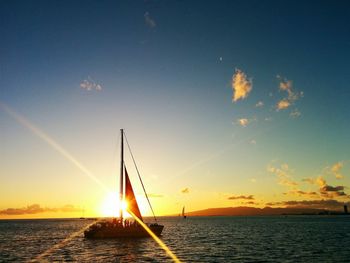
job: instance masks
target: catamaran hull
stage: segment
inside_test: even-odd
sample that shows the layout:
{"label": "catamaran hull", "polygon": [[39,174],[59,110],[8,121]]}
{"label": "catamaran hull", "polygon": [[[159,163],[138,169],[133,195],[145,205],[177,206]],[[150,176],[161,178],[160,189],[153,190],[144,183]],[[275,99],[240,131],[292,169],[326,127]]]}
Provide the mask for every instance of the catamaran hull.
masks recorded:
{"label": "catamaran hull", "polygon": [[[100,239],[107,238],[136,238],[149,237],[150,235],[147,231],[140,226],[141,227],[119,227],[103,228],[99,228],[89,229],[84,232],[84,236],[87,238],[95,238],[97,239],[102,238]],[[154,234],[158,236],[160,236],[163,230],[164,226],[162,225],[151,225],[149,227]]]}

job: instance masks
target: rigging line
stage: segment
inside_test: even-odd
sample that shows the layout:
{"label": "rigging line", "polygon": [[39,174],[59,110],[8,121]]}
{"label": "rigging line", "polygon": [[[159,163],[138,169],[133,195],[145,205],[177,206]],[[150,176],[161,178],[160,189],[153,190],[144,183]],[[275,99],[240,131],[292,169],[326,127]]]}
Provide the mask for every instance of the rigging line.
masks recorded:
{"label": "rigging line", "polygon": [[128,142],[128,140],[124,131],[123,132],[123,133],[125,137],[129,151],[130,153],[134,164],[140,181],[145,194],[147,200],[152,212],[154,218],[156,223],[157,223],[157,219],[155,215],[154,211],[151,204],[146,191],[142,180],[137,166],[132,152],[130,146]]}

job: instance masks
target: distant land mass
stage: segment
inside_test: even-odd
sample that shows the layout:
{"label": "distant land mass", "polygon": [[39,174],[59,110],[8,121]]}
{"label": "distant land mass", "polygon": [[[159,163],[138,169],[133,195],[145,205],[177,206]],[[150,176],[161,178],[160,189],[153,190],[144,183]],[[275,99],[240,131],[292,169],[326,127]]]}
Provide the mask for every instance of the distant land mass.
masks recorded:
{"label": "distant land mass", "polygon": [[303,208],[277,208],[267,207],[263,208],[247,207],[242,206],[238,207],[214,208],[209,208],[207,209],[189,212],[185,212],[187,216],[253,216],[260,215],[264,216],[273,215],[306,215],[339,214],[344,214],[343,211],[330,211],[325,209]]}

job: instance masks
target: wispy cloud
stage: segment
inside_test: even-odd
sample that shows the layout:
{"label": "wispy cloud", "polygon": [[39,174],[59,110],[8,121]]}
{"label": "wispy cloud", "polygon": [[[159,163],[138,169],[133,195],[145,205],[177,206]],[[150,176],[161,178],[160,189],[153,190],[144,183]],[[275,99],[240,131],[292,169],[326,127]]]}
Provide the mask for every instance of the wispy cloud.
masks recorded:
{"label": "wispy cloud", "polygon": [[18,208],[9,208],[2,210],[0,210],[0,214],[3,215],[19,215],[32,214],[36,214],[48,212],[81,212],[82,210],[73,206],[74,205],[67,205],[57,208],[50,208],[46,207],[44,208],[42,207],[38,204],[33,204],[26,207]]}
{"label": "wispy cloud", "polygon": [[232,101],[235,102],[241,99],[243,99],[247,98],[247,97],[251,91],[253,86],[252,81],[251,79],[248,79],[245,73],[239,69],[235,69],[235,72],[232,77],[232,88],[233,92]]}
{"label": "wispy cloud", "polygon": [[282,185],[287,186],[295,190],[298,185],[298,183],[293,180],[292,179],[291,175],[291,171],[288,165],[289,164],[283,163],[285,164],[281,164],[280,167],[276,167],[270,164],[267,168],[267,171],[277,176],[278,178],[278,183]]}
{"label": "wispy cloud", "polygon": [[186,194],[190,192],[189,188],[186,187],[186,188],[181,189],[181,193]]}
{"label": "wispy cloud", "polygon": [[340,179],[344,178],[344,177],[341,172],[342,169],[344,165],[343,162],[338,162],[334,164],[333,165],[330,170],[334,176],[338,179]]}
{"label": "wispy cloud", "polygon": [[295,109],[290,113],[290,117],[295,118],[297,118],[301,116],[301,112],[297,109]]}
{"label": "wispy cloud", "polygon": [[335,200],[331,199],[325,200],[321,199],[323,200],[309,200],[295,201],[297,200],[290,201],[274,202],[266,203],[267,206],[280,206],[292,208],[306,208],[327,209],[333,209],[340,210],[343,208],[344,202],[342,202]]}
{"label": "wispy cloud", "polygon": [[252,195],[241,195],[237,196],[231,196],[227,198],[230,200],[242,200],[240,199],[249,200],[255,200],[254,196]]}
{"label": "wispy cloud", "polygon": [[255,117],[250,119],[246,118],[241,118],[237,119],[234,123],[233,121],[233,124],[237,124],[243,127],[246,127],[253,122],[257,121],[257,118]]}
{"label": "wispy cloud", "polygon": [[[292,81],[284,78],[278,75],[277,74],[277,78],[280,82],[279,83],[279,90],[282,92],[286,92],[286,96],[278,101],[276,105],[276,109],[277,111],[284,110],[288,108],[294,104],[299,98],[303,97],[303,92],[300,92],[294,91],[293,85]],[[294,113],[295,116],[291,116],[291,117],[295,117],[298,113]],[[300,112],[299,112],[299,116],[300,116]]]}
{"label": "wispy cloud", "polygon": [[324,197],[329,198],[344,197],[348,197],[348,196],[344,191],[344,186],[338,186],[324,185],[324,186],[320,188],[320,194]]}
{"label": "wispy cloud", "polygon": [[154,19],[150,16],[149,12],[145,12],[144,17],[146,25],[151,28],[155,28],[156,27],[156,23]]}
{"label": "wispy cloud", "polygon": [[307,191],[297,190],[293,190],[295,191],[290,191],[286,193],[283,194],[293,195],[300,196],[315,197],[319,196],[317,192],[313,191]]}
{"label": "wispy cloud", "polygon": [[263,107],[264,105],[265,104],[261,101],[260,101],[256,103],[255,106],[256,107]]}
{"label": "wispy cloud", "polygon": [[146,195],[150,198],[159,198],[164,197],[164,196],[160,194],[155,194],[151,193]]}
{"label": "wispy cloud", "polygon": [[319,176],[319,177],[315,179],[311,178],[306,178],[302,179],[302,181],[319,186],[319,192],[322,197],[329,198],[345,197],[349,197],[344,191],[345,187],[343,186],[332,186],[328,184],[327,183],[325,179],[321,176]]}
{"label": "wispy cloud", "polygon": [[102,86],[94,81],[90,76],[87,79],[83,80],[80,84],[80,88],[84,89],[85,90],[90,91],[94,90],[96,91],[100,91],[102,90]]}
{"label": "wispy cloud", "polygon": [[249,205],[258,205],[259,203],[253,201],[249,201],[247,202],[243,202],[240,204]]}
{"label": "wispy cloud", "polygon": [[242,119],[237,119],[237,122],[235,122],[243,127],[245,127],[251,122],[246,118],[240,118]]}
{"label": "wispy cloud", "polygon": [[252,141],[251,139],[249,143],[255,145],[256,145],[257,141],[256,143],[256,140],[252,139]]}
{"label": "wispy cloud", "polygon": [[276,106],[277,110],[282,110],[287,109],[291,105],[290,101],[286,99],[283,99],[279,101]]}

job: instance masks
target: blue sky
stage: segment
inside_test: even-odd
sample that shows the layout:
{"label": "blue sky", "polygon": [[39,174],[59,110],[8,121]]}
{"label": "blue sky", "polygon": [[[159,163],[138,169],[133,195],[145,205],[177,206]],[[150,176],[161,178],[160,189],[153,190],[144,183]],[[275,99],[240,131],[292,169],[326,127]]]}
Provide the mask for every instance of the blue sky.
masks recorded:
{"label": "blue sky", "polygon": [[[348,103],[349,93],[350,29],[349,25],[350,5],[344,1],[309,1],[297,3],[293,1],[221,1],[217,2],[189,1],[73,1],[2,1],[0,11],[1,22],[0,67],[0,101],[44,131],[91,168],[104,184],[109,185],[116,179],[111,175],[119,170],[113,166],[117,156],[115,152],[119,128],[125,128],[144,168],[144,173],[152,192],[161,194],[167,197],[154,202],[168,202],[172,204],[167,212],[175,211],[182,205],[175,201],[184,199],[194,209],[205,208],[206,204],[201,204],[202,196],[221,200],[207,205],[225,206],[238,205],[227,200],[228,195],[255,194],[257,206],[267,201],[301,199],[307,196],[288,196],[281,194],[286,191],[266,167],[288,163],[289,176],[300,183],[303,178],[325,176],[328,184],[349,187],[349,157],[350,139],[348,135],[350,110]],[[74,192],[78,183],[84,180],[85,186],[80,195],[87,196],[94,186],[63,158],[25,128],[20,126],[4,109],[0,113],[2,185],[6,190],[8,201],[0,203],[1,208],[42,202],[45,194],[57,196],[46,205],[59,205],[59,192],[37,194],[38,190],[26,191],[26,197],[16,197],[14,188],[45,189],[62,182],[57,170],[61,169],[66,184],[72,185],[63,202],[83,207],[84,199],[78,200]],[[232,79],[236,69],[241,70],[253,87],[246,98],[233,102]],[[282,81],[291,81],[291,89],[299,97],[286,110],[276,110],[276,104],[288,94],[279,88]],[[328,173],[336,163],[341,163],[344,178],[337,180]],[[302,190],[317,190],[320,185],[301,185]],[[80,87],[85,80],[91,86],[91,90]],[[239,119],[247,119],[247,127],[239,125]],[[188,195],[180,194],[183,188],[190,188]],[[301,116],[289,117],[293,110]],[[162,185],[157,188],[154,177]],[[264,105],[260,107],[254,106],[261,101]]]}

